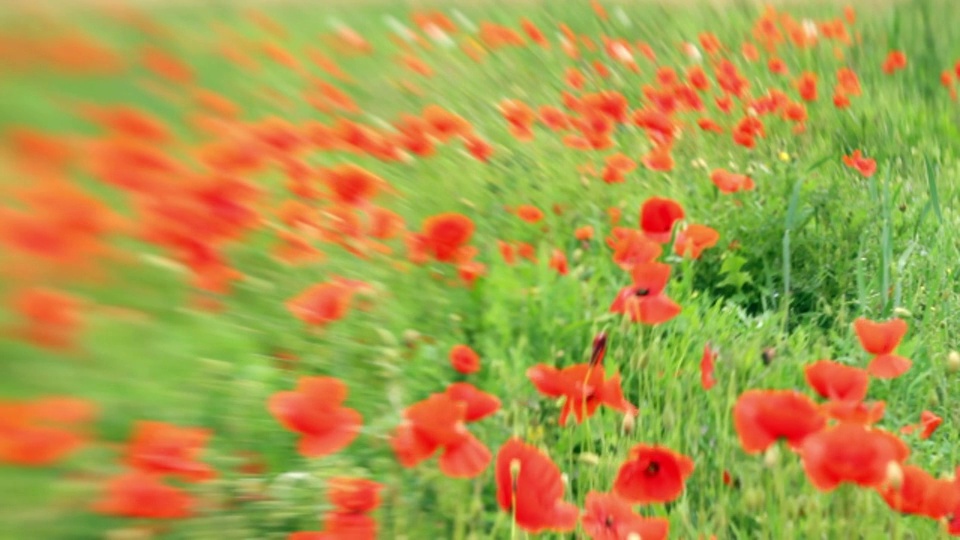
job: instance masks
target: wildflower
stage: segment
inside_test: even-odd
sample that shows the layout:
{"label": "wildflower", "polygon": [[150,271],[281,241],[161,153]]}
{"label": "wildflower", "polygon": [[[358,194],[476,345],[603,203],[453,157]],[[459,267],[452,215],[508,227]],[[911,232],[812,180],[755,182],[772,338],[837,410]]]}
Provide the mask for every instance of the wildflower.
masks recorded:
{"label": "wildflower", "polygon": [[273,394],[268,400],[268,410],[285,428],[302,435],[297,449],[304,457],[322,457],[340,451],[351,443],[359,433],[362,421],[360,414],[354,410],[341,406],[347,395],[347,386],[342,382],[332,377],[300,377],[295,391],[284,391]]}
{"label": "wildflower", "polygon": [[686,480],[694,471],[694,463],[690,458],[663,447],[638,444],[631,449],[628,457],[619,470],[614,483],[614,492],[633,504],[644,504],[673,501],[681,495]]}
{"label": "wildflower", "polygon": [[573,503],[562,502],[563,484],[559,468],[544,453],[515,437],[508,440],[498,451],[496,462],[496,483],[498,504],[503,511],[511,513],[517,525],[521,528],[532,533],[544,531],[571,531],[575,528],[578,516],[578,509]]}

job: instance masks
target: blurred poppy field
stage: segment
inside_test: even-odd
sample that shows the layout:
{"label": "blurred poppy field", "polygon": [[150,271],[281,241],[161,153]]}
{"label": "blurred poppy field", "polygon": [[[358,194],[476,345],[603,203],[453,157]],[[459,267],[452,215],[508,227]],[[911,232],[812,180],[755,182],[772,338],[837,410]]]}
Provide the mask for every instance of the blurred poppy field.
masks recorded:
{"label": "blurred poppy field", "polygon": [[960,156],[960,11],[951,0],[663,3],[604,0],[363,2],[11,2],[0,7],[0,486],[0,539],[564,539],[943,538],[960,535],[960,283]]}

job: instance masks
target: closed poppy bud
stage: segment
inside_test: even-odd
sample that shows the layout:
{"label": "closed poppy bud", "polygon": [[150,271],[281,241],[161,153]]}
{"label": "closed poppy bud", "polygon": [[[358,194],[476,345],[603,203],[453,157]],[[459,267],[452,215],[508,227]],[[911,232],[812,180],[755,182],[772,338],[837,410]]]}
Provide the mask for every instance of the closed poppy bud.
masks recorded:
{"label": "closed poppy bud", "polygon": [[624,416],[621,428],[624,433],[630,433],[634,430],[635,426],[635,416],[631,412],[627,412]]}
{"label": "closed poppy bud", "polygon": [[595,466],[600,463],[600,459],[598,455],[593,453],[587,452],[579,454],[578,459],[584,463]]}
{"label": "closed poppy bud", "polygon": [[960,371],[960,354],[956,351],[952,351],[948,354],[947,363],[947,368],[950,373],[955,373]]}
{"label": "closed poppy bud", "polygon": [[769,468],[772,468],[777,465],[779,458],[779,451],[777,446],[770,446],[764,454],[764,465]]}
{"label": "closed poppy bud", "polygon": [[764,504],[764,496],[762,491],[757,488],[751,488],[744,493],[744,502],[749,509],[758,509]]}

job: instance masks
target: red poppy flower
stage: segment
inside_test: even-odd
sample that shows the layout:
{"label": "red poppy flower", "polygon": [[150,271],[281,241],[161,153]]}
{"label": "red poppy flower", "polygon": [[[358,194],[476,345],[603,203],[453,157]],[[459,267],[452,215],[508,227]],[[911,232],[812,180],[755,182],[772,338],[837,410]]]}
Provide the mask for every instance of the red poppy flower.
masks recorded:
{"label": "red poppy flower", "polygon": [[515,213],[520,219],[529,223],[536,223],[542,220],[545,214],[537,207],[530,205],[521,205],[515,208]]}
{"label": "red poppy flower", "polygon": [[601,404],[625,413],[633,413],[637,409],[624,398],[619,374],[615,374],[607,380],[603,366],[586,363],[560,369],[544,364],[539,364],[528,369],[527,376],[540,392],[548,397],[565,397],[558,422],[563,427],[572,411],[577,423],[581,423],[585,417],[592,417]]}
{"label": "red poppy flower", "polygon": [[754,189],[755,185],[754,181],[748,176],[729,172],[723,169],[716,169],[711,174],[710,179],[722,193],[735,193],[739,191],[748,191]]}
{"label": "red poppy flower", "polygon": [[422,225],[423,242],[427,252],[431,254],[439,262],[456,262],[463,254],[462,250],[472,237],[475,227],[473,221],[467,216],[456,213],[444,213],[427,218]]}
{"label": "red poppy flower", "polygon": [[675,162],[672,155],[670,145],[664,144],[660,144],[651,149],[649,153],[643,156],[641,160],[645,167],[651,170],[665,172],[670,171],[674,168]]}
{"label": "red poppy flower", "polygon": [[867,369],[873,377],[892,379],[898,377],[907,371],[912,365],[912,360],[893,354],[908,329],[907,323],[900,319],[895,319],[882,323],[875,322],[861,317],[854,321],[854,328],[865,351],[876,356],[871,361]]}
{"label": "red poppy flower", "polygon": [[829,417],[840,422],[870,425],[877,423],[882,419],[885,413],[885,401],[866,402],[850,401],[830,401],[821,405],[821,410]]}
{"label": "red poppy flower", "polygon": [[405,467],[412,467],[429,458],[438,450],[442,450],[439,462],[440,470],[448,476],[458,478],[469,478],[477,476],[484,470],[491,460],[491,455],[488,448],[465,428],[468,403],[445,393],[438,393],[410,406],[403,413],[404,421],[392,435],[390,443],[400,463]]}
{"label": "red poppy flower", "polygon": [[501,403],[498,397],[491,394],[486,393],[467,383],[451,383],[444,392],[455,401],[466,404],[464,422],[475,422],[493,414],[500,409]]}
{"label": "red poppy flower", "polygon": [[657,197],[653,197],[646,200],[642,205],[640,217],[640,227],[648,237],[659,243],[666,243],[670,241],[674,224],[685,217],[684,209],[677,202],[671,199]]}
{"label": "red poppy flower", "polygon": [[741,394],[733,408],[734,424],[742,446],[748,454],[763,452],[780,438],[784,438],[791,447],[798,448],[807,437],[823,429],[826,424],[826,420],[816,403],[806,396],[798,392],[787,390],[749,390]]}
{"label": "red poppy flower", "polygon": [[844,164],[851,168],[855,169],[863,176],[869,178],[876,172],[877,165],[875,160],[869,158],[863,157],[860,150],[856,150],[850,155],[842,158]]}
{"label": "red poppy flower", "polygon": [[865,399],[869,382],[869,376],[865,370],[845,365],[829,360],[821,360],[805,367],[804,371],[807,382],[820,396],[830,400],[859,402]]}
{"label": "red poppy flower", "polygon": [[882,65],[882,68],[885,74],[891,74],[899,70],[905,69],[907,64],[907,57],[902,51],[894,50],[889,52]]}
{"label": "red poppy flower", "polygon": [[804,72],[797,80],[795,84],[802,99],[808,102],[817,100],[817,75],[811,72]]}
{"label": "red poppy flower", "polygon": [[617,227],[612,230],[612,236],[607,239],[607,243],[614,251],[612,260],[624,270],[629,270],[638,265],[654,262],[662,253],[662,249],[659,244],[655,242],[642,232],[635,229]]}
{"label": "red poppy flower", "polygon": [[697,123],[701,130],[710,132],[719,133],[723,133],[723,128],[713,120],[706,117],[702,117],[697,120]]}
{"label": "red poppy flower", "polygon": [[194,501],[191,496],[176,488],[163,484],[158,476],[138,471],[123,474],[113,478],[107,482],[104,497],[93,504],[93,511],[102,514],[132,518],[161,519],[187,518],[192,512]]}
{"label": "red poppy flower", "polygon": [[894,435],[877,429],[869,429],[860,424],[851,424],[843,423],[814,434],[804,440],[800,450],[803,466],[812,484],[821,491],[830,491],[845,482],[867,487],[878,487],[887,477],[888,466],[892,462],[900,464],[909,456],[910,451],[906,444]]}
{"label": "red poppy flower", "polygon": [[569,273],[568,261],[566,255],[560,249],[553,249],[549,263],[549,267],[562,276]]}
{"label": "red poppy flower", "polygon": [[533,533],[550,530],[555,531],[571,531],[575,528],[578,517],[578,509],[574,504],[563,502],[562,498],[564,489],[559,468],[544,453],[515,437],[508,440],[498,451],[496,463],[496,472],[497,500],[501,509],[512,514],[516,523],[520,528]]}
{"label": "red poppy flower", "polygon": [[24,466],[41,466],[50,465],[66,457],[80,448],[86,443],[87,437],[79,431],[81,426],[91,420],[95,414],[95,408],[87,401],[75,398],[63,397],[50,397],[27,401],[0,402],[0,462]]}
{"label": "red poppy flower", "polygon": [[688,457],[663,447],[638,444],[631,449],[628,457],[619,470],[615,480],[613,489],[616,494],[634,504],[643,504],[667,502],[673,501],[682,494],[686,480],[694,471],[694,462]]}
{"label": "red poppy flower", "polygon": [[376,509],[380,504],[380,495],[383,485],[368,479],[347,477],[334,477],[327,481],[327,496],[329,500],[338,511],[357,513],[367,513]]}
{"label": "red poppy flower", "polygon": [[329,282],[317,284],[305,290],[295,297],[287,301],[286,306],[291,313],[308,325],[323,326],[343,318],[349,308],[356,289],[340,281]]}
{"label": "red poppy flower", "polygon": [[714,363],[718,356],[717,351],[711,347],[710,343],[706,343],[700,363],[701,383],[704,390],[709,390],[715,386],[716,382],[714,374]]}
{"label": "red poppy flower", "polygon": [[476,373],[480,368],[480,356],[468,346],[463,344],[458,344],[451,348],[449,355],[450,362],[454,369],[461,373],[466,374]]}
{"label": "red poppy flower", "polygon": [[488,162],[490,157],[493,153],[493,147],[485,140],[473,134],[469,134],[462,138],[465,149],[477,160],[484,163]]}
{"label": "red poppy flower", "polygon": [[654,325],[669,321],[680,313],[681,307],[666,295],[664,290],[669,279],[671,267],[663,263],[653,262],[635,265],[631,271],[633,285],[623,288],[618,294],[610,308],[610,312],[627,314],[633,322]]}
{"label": "red poppy flower", "polygon": [[928,439],[933,433],[942,423],[942,418],[931,412],[926,410],[921,413],[920,423],[916,425],[909,425],[901,428],[901,432],[908,434],[920,429],[920,439]]}
{"label": "red poppy flower", "polygon": [[201,481],[213,478],[215,474],[209,465],[196,461],[211,434],[208,430],[197,428],[186,428],[159,422],[140,421],[136,425],[135,431],[128,446],[126,463],[130,466],[141,471],[161,475],[174,475],[186,481]]}
{"label": "red poppy flower", "polygon": [[691,224],[679,232],[674,243],[674,252],[679,256],[688,256],[693,259],[699,259],[703,251],[716,245],[720,238],[719,232],[709,226],[697,224]]}
{"label": "red poppy flower", "polygon": [[583,242],[593,239],[594,233],[594,228],[588,225],[580,227],[575,230],[574,235],[576,239]]}
{"label": "red poppy flower", "polygon": [[273,394],[268,401],[268,411],[287,429],[302,435],[298,448],[299,452],[306,457],[322,457],[337,452],[350,444],[358,435],[362,420],[360,414],[354,410],[342,407],[348,392],[347,386],[339,380],[329,377],[300,377],[295,391],[284,391]]}
{"label": "red poppy flower", "polygon": [[613,494],[590,491],[586,496],[585,511],[582,517],[582,523],[584,531],[588,538],[595,540],[628,540],[632,538],[640,538],[644,540],[664,540],[668,537],[669,521],[665,518],[645,518],[633,512],[631,504]]}

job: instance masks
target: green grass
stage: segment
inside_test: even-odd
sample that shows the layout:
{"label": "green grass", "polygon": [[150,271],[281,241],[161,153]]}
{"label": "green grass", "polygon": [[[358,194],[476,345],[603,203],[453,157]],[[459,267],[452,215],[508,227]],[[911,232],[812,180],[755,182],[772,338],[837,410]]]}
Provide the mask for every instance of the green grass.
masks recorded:
{"label": "green grass", "polygon": [[[679,45],[711,30],[728,46],[756,95],[774,86],[797,98],[791,82],[741,58],[738,47],[761,10],[748,3],[693,8],[604,2],[612,17],[600,22],[585,2],[458,3],[456,9],[476,25],[485,19],[514,27],[527,16],[545,31],[553,46],[498,49],[477,65],[458,48],[435,47],[418,55],[438,72],[423,79],[399,66],[385,13],[412,27],[406,7],[284,3],[262,8],[289,33],[281,43],[322,77],[303,55],[340,19],[372,42],[374,55],[336,59],[356,82],[340,84],[363,108],[356,120],[376,124],[436,103],[465,117],[496,149],[490,164],[477,163],[451,142],[430,158],[395,164],[345,153],[313,152],[304,157],[314,167],[353,161],[387,179],[397,192],[376,201],[401,214],[412,231],[429,215],[456,210],[475,219],[475,244],[488,270],[472,289],[447,286],[432,273],[454,278],[454,270],[434,263],[402,273],[391,262],[406,259],[403,243],[393,240],[394,255],[362,260],[331,244],[319,265],[290,269],[269,257],[275,231],[261,226],[227,251],[247,279],[238,283],[219,314],[194,310],[185,274],[139,257],[156,249],[125,240],[121,246],[135,257],[103,282],[64,285],[98,306],[123,307],[148,314],[145,321],[90,307],[80,352],[64,355],[9,340],[0,342],[0,396],[13,399],[60,393],[90,398],[102,409],[95,427],[98,443],[54,467],[34,470],[0,465],[0,538],[87,539],[143,523],[87,512],[99,485],[66,477],[77,470],[98,479],[120,471],[117,451],[136,420],[151,419],[215,430],[203,459],[219,470],[219,479],[190,488],[205,502],[196,518],[171,524],[168,538],[284,538],[294,530],[317,530],[326,505],[324,478],[356,473],[387,485],[378,518],[383,538],[512,538],[510,517],[496,507],[492,466],[475,480],[452,480],[440,474],[434,459],[408,471],[397,463],[386,441],[405,407],[459,379],[446,360],[450,346],[466,342],[481,354],[484,369],[468,380],[504,401],[500,413],[469,428],[494,451],[513,434],[544,448],[568,477],[566,499],[581,505],[588,490],[607,491],[629,448],[639,442],[664,445],[694,458],[697,468],[677,502],[642,508],[643,515],[669,517],[672,538],[936,538],[942,529],[931,520],[895,514],[870,490],[848,487],[822,495],[809,484],[797,457],[783,447],[773,463],[742,452],[729,413],[738,395],[750,388],[805,389],[802,366],[825,357],[865,367],[867,360],[850,325],[856,317],[903,317],[911,327],[899,352],[915,361],[909,373],[892,381],[872,380],[868,398],[888,403],[881,426],[895,432],[929,409],[945,420],[930,440],[910,438],[911,462],[939,476],[960,464],[960,380],[945,362],[960,330],[960,288],[957,284],[960,110],[937,80],[960,56],[960,13],[949,0],[916,0],[874,8],[860,6],[855,30],[863,35],[839,63],[828,45],[778,51],[794,75],[809,69],[820,76],[820,100],[808,105],[808,130],[797,136],[779,118],[767,121],[767,134],[752,152],[698,130],[687,114],[673,172],[657,173],[639,166],[622,185],[582,179],[576,168],[615,151],[575,152],[539,125],[534,143],[514,141],[496,107],[503,98],[558,105],[566,67],[585,67],[599,52],[575,64],[560,51],[555,26],[564,21],[578,34],[619,36],[651,43],[661,65],[688,66]],[[43,69],[4,71],[0,95],[0,126],[30,126],[54,133],[95,134],[69,107],[76,102],[132,104],[166,119],[187,147],[203,138],[189,126],[189,109],[144,90],[149,74],[136,63],[136,50],[151,39],[99,12],[74,9],[60,24],[87,30],[131,61],[128,71],[110,76],[69,76]],[[690,221],[718,229],[722,241],[692,263],[665,255],[674,268],[668,294],[684,307],[679,317],[658,327],[638,327],[608,313],[609,303],[630,278],[609,259],[607,207],[623,208],[623,226],[636,226],[640,204],[654,194],[680,200]],[[328,118],[303,101],[304,78],[259,56],[261,69],[249,73],[218,58],[216,24],[256,43],[271,40],[236,8],[225,5],[149,8],[150,17],[170,31],[158,44],[189,62],[200,85],[235,99],[247,123],[278,115],[297,125]],[[365,417],[362,435],[346,451],[310,461],[296,455],[296,435],[283,430],[265,409],[267,397],[314,373],[339,377],[351,387],[347,404]],[[592,337],[603,330],[611,337],[606,365],[621,372],[626,397],[640,409],[633,432],[622,433],[620,414],[604,409],[582,425],[556,426],[559,407],[537,394],[524,372],[538,362],[567,365],[588,360]],[[320,332],[308,331],[284,308],[283,301],[334,274],[373,284],[370,310],[357,310]],[[589,79],[586,90],[617,89],[636,109],[655,68],[642,58],[640,76],[611,65],[611,80]],[[836,67],[854,68],[865,92],[845,111],[829,102]],[[758,189],[735,195],[717,194],[708,172],[719,167],[752,174]],[[283,174],[274,169],[251,179],[267,192],[261,209],[268,222],[285,195]],[[540,262],[506,265],[497,253],[497,239],[533,242]],[[614,135],[619,150],[638,160],[651,146],[643,133],[628,124]],[[697,365],[707,340],[720,350],[714,390],[701,390]],[[844,166],[840,157],[858,148],[877,160],[878,172],[867,180]],[[47,28],[35,15],[8,14],[0,19],[3,35]],[[520,222],[503,207],[530,203],[546,210],[545,229]],[[265,475],[236,473],[237,451],[258,451],[268,463]],[[840,17],[839,6],[805,4],[787,9],[798,20]],[[888,49],[906,51],[907,70],[888,76],[879,69]],[[546,266],[553,247],[570,257],[571,275],[560,277]],[[77,171],[74,180],[120,205],[118,194]],[[294,371],[278,370],[274,353],[292,351],[303,359]],[[586,248],[573,238],[574,228],[590,224],[598,235]],[[32,182],[2,166],[4,189]],[[421,97],[397,89],[398,79],[414,80],[426,93]],[[293,104],[284,109],[262,94],[266,87],[286,95]],[[305,470],[310,478],[290,483],[281,474]],[[727,120],[712,107],[712,93],[705,98],[711,118]],[[722,483],[723,470],[737,478],[735,487]],[[568,207],[561,216],[548,211],[555,202]],[[769,366],[762,357],[768,347],[777,351]],[[412,331],[430,339],[409,340]]]}

